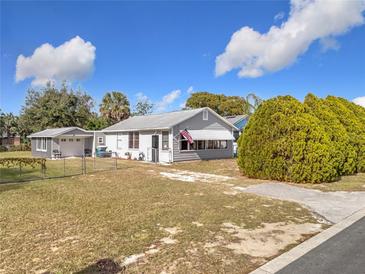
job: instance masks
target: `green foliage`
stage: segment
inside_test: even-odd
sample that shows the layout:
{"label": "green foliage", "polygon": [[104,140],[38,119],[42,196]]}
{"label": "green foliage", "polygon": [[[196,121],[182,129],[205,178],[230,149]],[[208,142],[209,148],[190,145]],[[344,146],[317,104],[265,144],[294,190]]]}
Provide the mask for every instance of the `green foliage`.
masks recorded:
{"label": "green foliage", "polygon": [[88,130],[100,130],[105,128],[109,125],[105,118],[97,115],[95,112],[90,118],[85,127],[84,128]]}
{"label": "green foliage", "polygon": [[13,145],[9,146],[10,147],[6,150],[9,151],[30,151],[31,149],[30,143],[26,143],[28,144]]}
{"label": "green foliage", "polygon": [[10,168],[13,167],[24,167],[26,166],[34,168],[37,166],[41,166],[44,170],[46,167],[46,159],[42,158],[17,158],[13,157],[15,158],[0,158],[0,167]]}
{"label": "green foliage", "polygon": [[349,140],[350,144],[356,152],[356,172],[365,172],[365,108],[356,105],[342,98],[332,96],[328,96],[325,101],[325,103],[332,111],[336,116],[338,120],[342,123],[346,130]]}
{"label": "green foliage", "polygon": [[80,91],[75,92],[67,87],[65,84],[59,89],[49,83],[42,91],[29,90],[25,101],[25,105],[22,109],[19,124],[20,131],[22,136],[26,136],[33,132],[37,132],[46,128],[52,128],[73,126],[84,127],[92,114],[93,102],[92,98],[88,95]]}
{"label": "green foliage", "polygon": [[136,104],[135,109],[133,113],[133,115],[146,115],[151,114],[154,106],[152,102],[151,102],[146,98],[139,98]]}
{"label": "green foliage", "polygon": [[8,137],[13,136],[19,133],[18,122],[19,118],[11,113],[5,113],[1,112],[0,115],[0,136],[2,136],[4,135]]}
{"label": "green foliage", "polygon": [[249,107],[246,101],[243,97],[237,96],[226,96],[222,94],[215,94],[207,92],[194,92],[188,99],[186,103],[186,107],[194,109],[197,108],[208,107],[210,108],[219,114],[223,116],[236,115],[244,114],[248,114]]}
{"label": "green foliage", "polygon": [[332,166],[337,170],[337,176],[352,174],[356,171],[356,157],[357,153],[354,147],[351,145],[350,140],[345,127],[338,118],[337,116],[327,104],[327,100],[318,98],[312,94],[308,94],[305,99],[304,104],[307,108],[308,107],[312,115],[316,116],[319,120],[320,126],[324,129],[326,133],[329,137],[332,143],[330,147],[332,157],[330,161]]}
{"label": "green foliage", "polygon": [[8,151],[7,147],[2,145],[0,145],[0,152],[4,152]]}
{"label": "green foliage", "polygon": [[100,105],[100,109],[99,110],[101,114],[102,117],[107,121],[109,125],[114,124],[118,122],[128,118],[130,115],[130,105],[128,100],[126,96],[122,92],[114,91],[113,92],[109,92],[105,94]]}
{"label": "green foliage", "polygon": [[[364,138],[355,136],[348,133],[353,131],[365,137],[365,132],[359,125],[358,121],[364,118],[356,119],[350,115],[361,115],[362,111],[346,100],[341,98],[329,97],[325,99],[319,99],[310,93],[306,98],[304,104],[289,96],[282,97],[280,96],[263,102],[252,116],[238,142],[239,150],[238,164],[245,175],[252,177],[296,182],[301,183],[316,183],[332,181],[345,174],[353,174],[362,169],[361,150],[358,146]],[[347,113],[340,118],[340,113]],[[352,131],[348,129],[351,124]],[[337,108],[336,113],[333,108]]]}

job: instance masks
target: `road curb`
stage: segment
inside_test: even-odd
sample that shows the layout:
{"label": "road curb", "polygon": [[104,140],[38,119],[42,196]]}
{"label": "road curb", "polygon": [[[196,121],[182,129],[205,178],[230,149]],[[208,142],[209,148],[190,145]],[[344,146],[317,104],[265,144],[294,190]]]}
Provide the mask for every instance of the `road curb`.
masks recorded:
{"label": "road curb", "polygon": [[337,234],[365,216],[365,208],[364,208],[357,211],[348,217],[343,220],[320,233],[297,246],[285,253],[272,260],[250,273],[251,274],[273,274],[285,267],[313,249]]}

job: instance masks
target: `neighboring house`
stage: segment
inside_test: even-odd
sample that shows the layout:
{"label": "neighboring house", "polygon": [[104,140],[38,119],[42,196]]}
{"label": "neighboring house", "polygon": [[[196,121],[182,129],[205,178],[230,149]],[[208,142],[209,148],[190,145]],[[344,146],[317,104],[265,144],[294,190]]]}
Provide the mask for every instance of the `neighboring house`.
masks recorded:
{"label": "neighboring house", "polygon": [[235,131],[234,130],[234,134],[235,140],[237,140],[239,136],[243,131],[243,130],[247,123],[249,116],[247,115],[236,115],[234,116],[228,116],[224,117],[225,119],[239,129]]}
{"label": "neighboring house", "polygon": [[20,136],[16,135],[7,136],[4,132],[3,136],[0,137],[0,145],[3,146],[7,147],[7,148],[14,145],[20,145]]}
{"label": "neighboring house", "polygon": [[[200,109],[186,110],[167,113],[131,117],[103,130],[107,147],[119,157],[137,159],[142,158],[147,161],[156,162],[173,162],[190,160],[232,158],[233,156],[233,131],[239,130],[236,127],[209,108],[202,108]],[[180,134],[185,130],[188,132],[194,141],[191,143]]]}
{"label": "neighboring house", "polygon": [[96,146],[105,144],[105,140],[103,135],[101,132],[93,131],[89,131],[76,127],[67,127],[63,128],[48,129],[32,134],[27,137],[31,139],[31,146],[32,156],[39,157],[52,158],[62,156],[60,157],[82,156],[89,151],[90,153],[94,153]]}
{"label": "neighboring house", "polygon": [[[166,113],[131,117],[101,131],[88,131],[75,127],[48,129],[30,135],[33,156],[51,158],[58,156],[84,156],[87,149],[94,155],[96,147],[103,145],[107,146],[107,151],[111,151],[113,156],[124,158],[139,159],[154,162],[163,162],[167,163],[190,160],[232,158],[233,154],[233,132],[239,129],[233,125],[209,108],[202,108]],[[192,138],[191,143],[182,134],[185,130],[185,135]]]}

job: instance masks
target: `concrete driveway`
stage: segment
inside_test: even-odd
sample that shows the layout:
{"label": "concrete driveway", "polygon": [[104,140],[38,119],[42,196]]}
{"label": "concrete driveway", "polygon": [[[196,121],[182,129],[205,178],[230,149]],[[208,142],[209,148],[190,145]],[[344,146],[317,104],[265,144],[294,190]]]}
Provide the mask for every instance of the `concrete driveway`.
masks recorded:
{"label": "concrete driveway", "polygon": [[337,223],[357,211],[365,207],[365,192],[346,192],[342,191],[336,192],[325,192],[293,186],[282,183],[262,183],[264,184],[254,185],[244,188],[240,187],[236,187],[233,189],[240,191],[285,200],[297,202],[308,208],[327,219],[329,221],[333,223]]}

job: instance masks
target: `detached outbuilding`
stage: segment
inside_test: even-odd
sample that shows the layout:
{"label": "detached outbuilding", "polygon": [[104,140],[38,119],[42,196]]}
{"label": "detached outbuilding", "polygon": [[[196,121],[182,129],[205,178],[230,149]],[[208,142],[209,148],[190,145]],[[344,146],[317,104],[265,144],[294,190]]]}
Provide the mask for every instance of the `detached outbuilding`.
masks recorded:
{"label": "detached outbuilding", "polygon": [[83,156],[89,154],[91,155],[97,145],[104,145],[105,143],[104,137],[101,133],[93,131],[89,131],[76,127],[67,127],[63,128],[58,128],[48,129],[32,134],[27,137],[31,139],[31,144],[32,156],[37,157],[51,158],[64,157]]}

